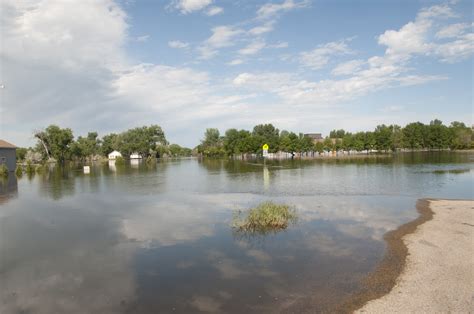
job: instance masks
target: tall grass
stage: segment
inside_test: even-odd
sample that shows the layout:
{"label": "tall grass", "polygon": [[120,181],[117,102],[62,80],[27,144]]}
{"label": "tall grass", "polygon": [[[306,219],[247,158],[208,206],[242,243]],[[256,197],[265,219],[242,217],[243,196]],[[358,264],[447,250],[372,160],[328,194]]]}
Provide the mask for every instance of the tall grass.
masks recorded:
{"label": "tall grass", "polygon": [[277,231],[285,229],[289,226],[290,223],[295,222],[297,218],[296,211],[288,205],[280,204],[276,204],[272,202],[264,202],[248,211],[246,217],[242,218],[241,213],[234,215],[233,228],[240,231],[255,233],[265,233]]}

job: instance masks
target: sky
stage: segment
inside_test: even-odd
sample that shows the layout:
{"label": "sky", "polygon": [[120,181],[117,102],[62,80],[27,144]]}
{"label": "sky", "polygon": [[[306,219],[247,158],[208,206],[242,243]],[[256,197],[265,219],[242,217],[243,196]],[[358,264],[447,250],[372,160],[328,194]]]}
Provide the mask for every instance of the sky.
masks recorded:
{"label": "sky", "polygon": [[217,127],[223,134],[228,128],[252,129],[255,124],[271,123],[281,130],[307,133],[320,132],[326,135],[333,129],[343,128],[349,131],[371,130],[380,124],[404,124],[415,121],[427,123],[436,118],[444,122],[459,121],[471,125],[473,120],[473,57],[474,51],[473,6],[471,1],[432,1],[266,0],[262,1],[178,0],[82,0],[0,0],[0,138],[21,146],[34,145],[33,132],[54,124],[72,129],[76,137],[95,130],[101,136],[139,126],[157,124],[161,126],[170,142],[189,147],[198,145],[206,128]]}

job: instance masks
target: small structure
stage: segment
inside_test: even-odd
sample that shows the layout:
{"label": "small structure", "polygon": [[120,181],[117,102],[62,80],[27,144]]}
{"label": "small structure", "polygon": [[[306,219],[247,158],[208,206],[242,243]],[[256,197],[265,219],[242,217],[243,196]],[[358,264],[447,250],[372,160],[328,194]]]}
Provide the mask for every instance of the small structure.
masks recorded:
{"label": "small structure", "polygon": [[108,159],[110,160],[114,160],[118,157],[122,157],[122,154],[119,152],[115,150],[113,151],[112,152],[108,154]]}
{"label": "small structure", "polygon": [[309,134],[304,134],[305,137],[308,137],[312,139],[313,143],[323,142],[324,140],[324,138],[323,138],[321,133],[307,133]]}
{"label": "small structure", "polygon": [[139,154],[135,152],[136,153],[132,153],[130,156],[130,159],[142,159],[142,156]]}
{"label": "small structure", "polygon": [[16,146],[8,142],[1,139],[0,140],[0,165],[5,165],[8,169],[10,171],[15,171],[16,167]]}

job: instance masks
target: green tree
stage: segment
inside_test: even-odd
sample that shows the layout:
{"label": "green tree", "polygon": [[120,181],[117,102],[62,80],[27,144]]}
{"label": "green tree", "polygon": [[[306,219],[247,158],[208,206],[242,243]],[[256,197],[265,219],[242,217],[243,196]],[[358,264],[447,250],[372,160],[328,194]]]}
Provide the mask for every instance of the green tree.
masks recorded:
{"label": "green tree", "polygon": [[383,150],[383,151],[387,151],[391,149],[392,147],[392,127],[387,126],[384,124],[377,126],[373,134],[375,141],[375,148],[380,151]]}
{"label": "green tree", "polygon": [[50,125],[43,131],[37,131],[34,135],[38,140],[37,148],[42,154],[44,159],[51,157],[55,158],[58,162],[62,162],[69,158],[70,158],[70,150],[74,137],[71,129],[67,128],[62,129],[58,126],[54,125]]}
{"label": "green tree", "polygon": [[468,149],[472,147],[472,137],[473,135],[472,128],[467,127],[464,123],[455,121],[449,126],[450,141],[449,146],[451,149]]}
{"label": "green tree", "polygon": [[19,161],[24,161],[28,150],[29,149],[25,148],[18,147],[16,150],[16,159]]}
{"label": "green tree", "polygon": [[269,144],[269,152],[274,152],[278,151],[280,138],[279,134],[279,130],[271,124],[262,124],[256,125],[253,129],[252,135],[256,138],[257,145],[261,148],[264,144]]}
{"label": "green tree", "polygon": [[436,119],[431,121],[427,129],[428,136],[427,141],[428,147],[431,149],[441,149],[449,147],[449,134],[450,136],[449,129],[444,125],[441,120]]}
{"label": "green tree", "polygon": [[403,135],[403,139],[404,147],[412,149],[416,149],[423,148],[424,146],[424,124],[420,122],[413,122],[415,123],[410,123],[405,126],[402,131]]}

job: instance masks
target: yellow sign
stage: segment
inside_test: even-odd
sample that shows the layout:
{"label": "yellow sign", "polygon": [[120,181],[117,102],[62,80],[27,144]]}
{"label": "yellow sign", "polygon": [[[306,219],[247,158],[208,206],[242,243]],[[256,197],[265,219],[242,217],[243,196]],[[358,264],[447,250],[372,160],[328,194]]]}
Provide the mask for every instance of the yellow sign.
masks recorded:
{"label": "yellow sign", "polygon": [[264,149],[262,150],[268,150],[269,148],[268,144],[264,144],[262,148]]}

